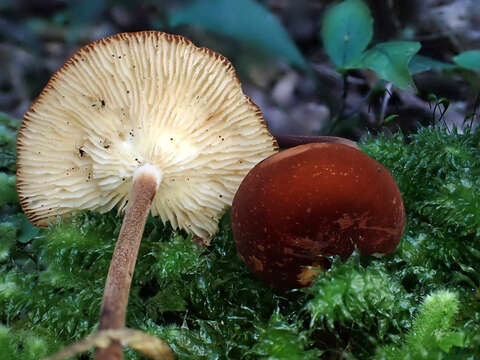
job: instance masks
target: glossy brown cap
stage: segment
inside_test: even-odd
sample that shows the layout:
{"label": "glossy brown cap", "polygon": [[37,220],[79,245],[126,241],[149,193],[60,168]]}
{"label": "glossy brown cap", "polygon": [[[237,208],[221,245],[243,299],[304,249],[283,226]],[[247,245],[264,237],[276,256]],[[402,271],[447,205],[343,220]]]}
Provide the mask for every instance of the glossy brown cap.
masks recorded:
{"label": "glossy brown cap", "polygon": [[329,266],[328,256],[339,255],[344,259],[348,258],[356,246],[362,254],[390,253],[397,247],[405,227],[405,215],[401,195],[394,179],[382,165],[361,151],[346,145],[331,143],[313,143],[289,149],[268,158],[254,167],[241,184],[234,198],[232,209],[232,229],[238,252],[250,270],[260,278],[278,288],[292,288],[309,284],[314,273],[310,266],[325,268]]}

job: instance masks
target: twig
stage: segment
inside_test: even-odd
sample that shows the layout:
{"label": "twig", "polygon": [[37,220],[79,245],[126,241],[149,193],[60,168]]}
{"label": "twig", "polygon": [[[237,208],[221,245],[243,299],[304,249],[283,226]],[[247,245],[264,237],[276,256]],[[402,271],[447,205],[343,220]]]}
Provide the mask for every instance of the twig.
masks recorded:
{"label": "twig", "polygon": [[274,138],[275,137],[280,148],[289,148],[310,143],[317,142],[325,142],[338,143],[353,147],[358,149],[357,143],[351,140],[344,138],[340,137],[328,136],[303,136],[299,135],[279,134],[274,134]]}
{"label": "twig", "polygon": [[138,330],[126,329],[118,329],[116,330],[106,330],[100,331],[68,347],[63,349],[55,354],[43,359],[44,360],[60,360],[71,357],[88,350],[93,347],[102,348],[106,348],[114,342],[118,342],[123,346],[128,346],[146,356],[154,360],[174,360],[172,349],[163,341],[155,337]]}
{"label": "twig", "polygon": [[327,134],[331,134],[341,121],[343,120],[346,107],[346,102],[348,94],[348,78],[347,73],[344,73],[342,78],[343,80],[343,86],[340,109],[337,115],[334,119],[327,133]]}
{"label": "twig", "polygon": [[476,99],[473,107],[473,111],[472,118],[470,124],[470,129],[473,125],[473,123],[475,119],[477,116],[477,111],[480,106],[480,92],[479,92],[476,97]]}
{"label": "twig", "polygon": [[378,122],[379,124],[380,125],[385,117],[388,106],[388,104],[392,96],[392,87],[394,86],[390,82],[386,84],[385,89],[385,95],[383,100],[382,103],[380,111],[380,117]]}
{"label": "twig", "polygon": [[470,126],[469,124],[470,129],[472,128],[473,124],[474,121],[477,116],[477,111],[480,106],[480,92],[479,92],[476,97],[473,107],[472,112],[465,117],[462,126],[464,127],[466,122],[469,120],[470,120]]}

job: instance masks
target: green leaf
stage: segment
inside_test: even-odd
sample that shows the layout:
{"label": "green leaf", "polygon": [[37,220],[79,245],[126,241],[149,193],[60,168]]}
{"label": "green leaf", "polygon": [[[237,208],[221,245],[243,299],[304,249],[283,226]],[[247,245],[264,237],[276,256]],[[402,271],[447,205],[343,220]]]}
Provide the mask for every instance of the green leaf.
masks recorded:
{"label": "green leaf", "polygon": [[419,42],[413,42],[396,41],[381,43],[363,53],[362,57],[359,63],[352,67],[366,67],[376,72],[380,78],[390,82],[401,89],[410,91],[414,91],[415,87],[408,68],[409,63],[414,55],[420,50],[421,46]]}
{"label": "green leaf", "polygon": [[293,64],[304,69],[308,67],[306,61],[279,20],[262,5],[253,0],[232,1],[228,0],[197,0],[190,5],[170,14],[170,25],[174,27],[185,24],[198,26],[222,35],[231,37],[241,42],[252,45],[272,55],[281,57]]}
{"label": "green leaf", "polygon": [[16,134],[1,123],[0,124],[0,145],[9,145],[14,143],[16,138]]}
{"label": "green leaf", "polygon": [[19,243],[27,243],[31,241],[35,237],[39,234],[39,228],[35,227],[26,217],[23,213],[19,213],[12,216],[8,219],[19,229],[18,238]]}
{"label": "green leaf", "polygon": [[431,93],[427,95],[427,98],[428,102],[434,102],[436,103],[438,98],[437,97],[435,94]]}
{"label": "green leaf", "polygon": [[323,25],[321,31],[321,36],[326,52],[337,68],[345,68],[349,64],[358,60],[361,54],[366,48],[372,39],[373,29],[373,20],[368,7],[363,1],[357,0],[347,0],[331,8],[327,11],[323,20]]}
{"label": "green leaf", "polygon": [[6,113],[0,111],[0,123],[5,125],[13,129],[15,129],[17,128],[19,124],[19,120],[15,119],[11,117]]}
{"label": "green leaf", "polygon": [[470,50],[462,53],[454,57],[453,60],[456,64],[462,67],[475,71],[480,70],[480,50]]}
{"label": "green leaf", "polygon": [[415,74],[427,71],[434,70],[445,70],[455,68],[455,65],[420,55],[415,55],[413,57],[408,65],[409,70],[411,75],[415,75]]}
{"label": "green leaf", "polygon": [[[15,153],[13,150],[7,149],[0,147],[0,169],[6,169],[10,171],[15,171],[16,157]],[[1,195],[0,198],[2,197]]]}
{"label": "green leaf", "polygon": [[397,114],[392,114],[388,116],[384,119],[383,123],[386,124],[390,123],[391,122],[395,119],[399,117],[399,115]]}

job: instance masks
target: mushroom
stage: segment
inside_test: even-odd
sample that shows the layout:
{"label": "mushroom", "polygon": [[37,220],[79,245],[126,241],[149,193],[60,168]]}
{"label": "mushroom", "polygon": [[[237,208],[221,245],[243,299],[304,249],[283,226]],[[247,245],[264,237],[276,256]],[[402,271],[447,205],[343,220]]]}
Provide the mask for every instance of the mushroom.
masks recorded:
{"label": "mushroom", "polygon": [[[206,48],[199,48],[183,37],[154,31],[124,33],[104,38],[81,48],[55,73],[37,99],[25,114],[18,135],[17,189],[23,211],[35,225],[46,226],[58,217],[89,209],[103,213],[115,208],[126,212],[107,278],[102,305],[99,330],[124,327],[129,288],[146,218],[149,213],[208,242],[217,230],[219,218],[231,202],[240,182],[254,165],[277,151],[277,143],[269,132],[259,108],[243,93],[233,67],[225,57]],[[109,359],[115,351],[121,358],[121,348],[117,345],[116,350],[108,347]]]}
{"label": "mushroom", "polygon": [[391,253],[397,247],[405,227],[405,215],[401,194],[391,174],[379,163],[361,151],[350,146],[336,143],[312,143],[295,147],[269,157],[258,164],[250,171],[241,184],[233,200],[231,219],[233,234],[239,255],[254,274],[276,288],[284,289],[309,285],[318,272],[316,268],[327,269],[330,265],[329,256],[338,255],[345,261],[357,247],[361,254],[367,255]]}

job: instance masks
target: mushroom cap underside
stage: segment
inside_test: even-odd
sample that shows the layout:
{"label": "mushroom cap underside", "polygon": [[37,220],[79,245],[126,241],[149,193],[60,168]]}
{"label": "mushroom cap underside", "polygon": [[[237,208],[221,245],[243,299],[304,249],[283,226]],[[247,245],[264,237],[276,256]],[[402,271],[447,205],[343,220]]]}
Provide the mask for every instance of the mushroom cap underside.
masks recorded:
{"label": "mushroom cap underside", "polygon": [[29,219],[37,225],[47,225],[52,219],[81,210],[106,212],[115,207],[122,211],[127,203],[134,170],[148,162],[156,167],[162,172],[162,180],[151,209],[152,214],[170,222],[174,228],[181,228],[203,238],[209,238],[216,232],[219,218],[232,201],[234,194],[243,178],[254,165],[277,151],[277,145],[267,128],[260,110],[243,92],[232,65],[226,58],[206,48],[198,47],[184,37],[152,31],[124,33],[105,38],[81,48],[55,73],[39,96],[26,113],[21,125],[17,141],[17,188],[22,208]]}

